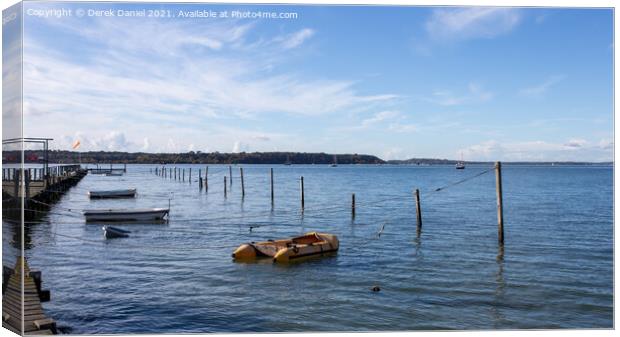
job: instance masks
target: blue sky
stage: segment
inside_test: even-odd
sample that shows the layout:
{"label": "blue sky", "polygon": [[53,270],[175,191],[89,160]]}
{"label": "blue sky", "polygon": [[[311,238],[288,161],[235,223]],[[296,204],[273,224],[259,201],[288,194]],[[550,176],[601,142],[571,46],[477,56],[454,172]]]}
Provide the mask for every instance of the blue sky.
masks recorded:
{"label": "blue sky", "polygon": [[110,150],[160,152],[210,151],[293,151],[373,154],[385,159],[402,159],[414,157],[459,158],[462,154],[465,160],[605,161],[613,159],[613,64],[612,11],[604,9],[564,9],[453,7],[446,8],[426,7],[250,6],[231,5],[59,4],[26,3],[26,9],[166,9],[176,16],[179,10],[242,10],[298,13],[298,19],[167,18],[75,17],[49,18],[25,15],[24,60],[24,91],[25,135],[53,137],[57,148],[66,149],[79,138],[83,150]]}

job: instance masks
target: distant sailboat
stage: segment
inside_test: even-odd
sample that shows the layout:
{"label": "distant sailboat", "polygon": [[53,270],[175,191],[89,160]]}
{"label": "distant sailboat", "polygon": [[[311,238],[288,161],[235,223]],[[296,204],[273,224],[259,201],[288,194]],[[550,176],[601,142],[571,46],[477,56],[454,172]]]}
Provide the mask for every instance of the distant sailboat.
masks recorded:
{"label": "distant sailboat", "polygon": [[463,159],[462,152],[461,154],[461,159],[460,161],[456,163],[455,168],[458,169],[465,169],[465,165]]}
{"label": "distant sailboat", "polygon": [[284,165],[288,165],[287,166],[292,164],[292,163],[290,159],[290,155],[287,154],[287,159],[284,164]]}
{"label": "distant sailboat", "polygon": [[329,166],[333,167],[337,167],[338,166],[337,161],[337,156],[335,155],[332,157],[334,158],[334,162]]}

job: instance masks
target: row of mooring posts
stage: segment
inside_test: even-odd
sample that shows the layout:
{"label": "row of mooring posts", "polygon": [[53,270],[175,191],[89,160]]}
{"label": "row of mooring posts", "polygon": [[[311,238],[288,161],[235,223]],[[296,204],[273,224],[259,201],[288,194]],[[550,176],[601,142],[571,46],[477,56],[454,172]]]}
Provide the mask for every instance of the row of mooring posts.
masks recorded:
{"label": "row of mooring posts", "polygon": [[[502,190],[502,185],[501,162],[496,162],[494,168],[496,176],[496,189],[497,207],[498,229],[498,240],[500,244],[504,243],[503,209]],[[159,176],[177,180],[177,172],[180,180],[185,181],[185,169],[181,170],[176,168],[172,169],[165,167],[160,168],[155,168],[155,174]],[[415,188],[414,195],[416,214],[417,231],[420,235],[422,228],[422,216],[420,190]],[[203,180],[201,168],[199,170],[199,190],[203,188],[208,189],[208,165],[205,169],[205,174]],[[229,166],[229,176],[224,176],[224,196],[227,197],[228,191],[228,186],[232,186],[233,177],[232,174],[232,166]],[[300,186],[300,199],[302,213],[305,207],[305,198],[304,177],[300,176],[299,182]],[[274,203],[274,179],[273,168],[270,168],[270,194],[272,206]],[[351,196],[351,217],[355,219],[356,209],[356,197],[354,192]],[[245,198],[245,188],[243,168],[240,168],[240,177],[242,198]],[[189,179],[191,184],[191,168],[189,168]]]}
{"label": "row of mooring posts", "polygon": [[[503,210],[502,176],[501,169],[501,162],[497,161],[495,164],[494,169],[496,177],[496,192],[497,208],[498,230],[498,242],[503,245],[504,243],[504,233]],[[418,188],[414,192],[414,196],[416,208],[416,214],[417,230],[419,236],[422,228],[422,215],[420,197],[420,192]],[[352,213],[354,217],[354,210],[355,196],[353,193],[352,200]]]}

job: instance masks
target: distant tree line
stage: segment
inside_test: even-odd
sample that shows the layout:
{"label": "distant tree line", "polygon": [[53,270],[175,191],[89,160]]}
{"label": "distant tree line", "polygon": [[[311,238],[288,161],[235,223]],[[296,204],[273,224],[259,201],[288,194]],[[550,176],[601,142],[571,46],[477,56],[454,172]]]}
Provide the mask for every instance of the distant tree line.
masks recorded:
{"label": "distant tree line", "polygon": [[[338,154],[287,152],[251,152],[229,153],[192,151],[184,153],[147,153],[141,152],[133,153],[113,151],[100,151],[80,152],[52,150],[48,152],[49,162],[65,164],[81,162],[85,164],[125,163],[132,164],[170,164],[174,163],[203,164],[328,164],[336,163],[341,164],[381,164],[404,165],[455,165],[457,160],[426,158],[414,158],[403,160],[390,160],[386,161],[372,155],[356,154]],[[578,162],[574,161],[556,162],[522,162],[508,162],[513,165],[586,165],[595,164],[612,165],[614,162]],[[31,163],[42,162],[44,157],[43,151],[28,150],[24,152],[25,163]],[[20,151],[3,151],[3,163],[18,163],[21,158]],[[492,162],[476,161],[466,161],[465,164],[492,164]]]}
{"label": "distant tree line", "polygon": [[[190,151],[185,153],[152,153],[136,152],[138,153],[98,151],[85,152],[59,151],[49,151],[49,162],[56,163],[75,163],[79,161],[85,164],[90,163],[117,163],[140,164],[186,163],[193,164],[283,164],[287,163],[296,164],[330,164],[336,162],[340,164],[382,164],[386,162],[376,156],[360,154],[338,154],[316,153],[284,152],[248,152],[230,153]],[[43,151],[36,151],[26,150],[25,155],[26,162],[35,162],[43,160]],[[12,157],[19,158],[19,152],[11,153],[7,151],[3,153],[3,161],[12,161]]]}

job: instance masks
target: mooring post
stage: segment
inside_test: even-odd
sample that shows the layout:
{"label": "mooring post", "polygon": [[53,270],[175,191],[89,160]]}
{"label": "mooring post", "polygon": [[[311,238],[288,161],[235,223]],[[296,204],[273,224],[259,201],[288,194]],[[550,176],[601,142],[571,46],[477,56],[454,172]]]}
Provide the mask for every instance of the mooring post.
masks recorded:
{"label": "mooring post", "polygon": [[355,208],[355,193],[352,193],[351,204],[351,215],[353,219],[355,216],[356,209]]}
{"label": "mooring post", "polygon": [[184,183],[185,179],[185,168],[183,168],[182,175],[182,180]]}
{"label": "mooring post", "polygon": [[302,211],[304,208],[305,201],[304,186],[304,179],[302,175],[300,178],[300,185],[301,201],[301,205]]}
{"label": "mooring post", "polygon": [[242,195],[242,199],[245,195],[244,184],[244,178],[243,169],[244,168],[240,167],[240,175],[241,183]]}
{"label": "mooring post", "polygon": [[126,174],[127,170],[127,165],[128,164],[124,163],[124,171]]}
{"label": "mooring post", "polygon": [[199,169],[199,189],[202,189],[202,178],[201,169]]}
{"label": "mooring post", "polygon": [[230,180],[229,182],[232,187],[233,180],[232,173],[232,166],[229,166],[229,174]]}
{"label": "mooring post", "polygon": [[189,180],[188,180],[191,185],[192,168],[189,168]]}
{"label": "mooring post", "polygon": [[208,190],[208,166],[206,166],[205,173],[205,189]]}
{"label": "mooring post", "polygon": [[499,161],[495,163],[496,179],[496,184],[497,206],[498,228],[498,240],[500,244],[504,245],[504,237],[503,214],[503,209],[502,186],[501,163]]}
{"label": "mooring post", "polygon": [[273,206],[274,200],[274,181],[273,172],[273,168],[271,168],[270,171],[270,177],[271,195],[271,202]]}
{"label": "mooring post", "polygon": [[416,189],[415,192],[416,207],[417,227],[418,230],[421,230],[422,226],[422,218],[421,209],[420,196],[419,189]]}
{"label": "mooring post", "polygon": [[224,195],[226,198],[227,194],[227,178],[228,177],[224,176]]}

